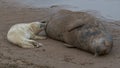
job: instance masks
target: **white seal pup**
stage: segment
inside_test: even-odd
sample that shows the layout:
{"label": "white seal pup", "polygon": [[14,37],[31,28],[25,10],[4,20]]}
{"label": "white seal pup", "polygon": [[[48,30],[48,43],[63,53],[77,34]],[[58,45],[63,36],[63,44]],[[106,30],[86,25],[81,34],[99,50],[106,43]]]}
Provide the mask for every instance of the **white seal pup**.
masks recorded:
{"label": "white seal pup", "polygon": [[7,37],[8,41],[10,41],[10,42],[19,46],[23,48],[33,48],[42,46],[42,44],[37,42],[38,41],[33,40],[36,39],[46,39],[46,37],[36,35],[43,30],[44,30],[44,29],[46,25],[46,23],[38,22],[32,22],[30,23],[22,23],[13,25],[8,32]]}

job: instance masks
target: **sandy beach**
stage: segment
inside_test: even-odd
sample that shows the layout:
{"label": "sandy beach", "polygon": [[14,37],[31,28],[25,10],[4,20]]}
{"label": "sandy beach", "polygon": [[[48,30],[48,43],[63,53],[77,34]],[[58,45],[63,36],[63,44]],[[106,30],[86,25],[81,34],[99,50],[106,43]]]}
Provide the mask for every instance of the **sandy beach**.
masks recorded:
{"label": "sandy beach", "polygon": [[17,4],[14,6],[12,6],[12,3],[6,2],[3,1],[5,0],[0,0],[0,68],[119,68],[120,66],[120,45],[119,47],[120,41],[120,22],[116,21],[116,22],[103,23],[113,36],[113,41],[114,43],[112,51],[107,55],[102,56],[98,57],[95,57],[91,54],[81,50],[74,48],[66,48],[63,44],[65,43],[48,38],[47,40],[37,40],[37,41],[42,43],[46,46],[43,47],[31,49],[25,49],[18,47],[15,45],[8,42],[6,37],[7,33],[11,26],[17,23],[22,23],[26,22],[39,21],[43,19],[49,15],[50,11],[49,9],[45,8],[32,8],[26,7],[16,6]]}

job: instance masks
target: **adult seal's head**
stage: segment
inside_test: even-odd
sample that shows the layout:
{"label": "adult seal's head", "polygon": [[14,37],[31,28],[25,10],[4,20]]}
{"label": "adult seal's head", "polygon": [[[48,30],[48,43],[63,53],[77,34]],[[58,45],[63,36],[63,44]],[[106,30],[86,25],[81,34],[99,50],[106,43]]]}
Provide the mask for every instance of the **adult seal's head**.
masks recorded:
{"label": "adult seal's head", "polygon": [[98,21],[91,24],[92,23],[88,23],[82,26],[83,27],[76,28],[75,32],[76,32],[77,37],[75,38],[79,39],[77,44],[76,42],[75,45],[76,43],[76,47],[77,47],[90,51],[96,55],[94,56],[107,54],[111,51],[113,44],[112,36],[108,33],[110,32],[107,32],[107,31],[102,24],[103,23],[97,20],[95,21]]}

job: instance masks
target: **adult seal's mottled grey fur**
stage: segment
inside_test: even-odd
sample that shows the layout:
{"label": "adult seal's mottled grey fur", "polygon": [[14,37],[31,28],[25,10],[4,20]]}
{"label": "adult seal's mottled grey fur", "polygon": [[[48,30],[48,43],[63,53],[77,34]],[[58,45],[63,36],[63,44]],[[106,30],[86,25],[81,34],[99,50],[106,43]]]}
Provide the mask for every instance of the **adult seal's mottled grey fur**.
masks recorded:
{"label": "adult seal's mottled grey fur", "polygon": [[102,25],[102,21],[99,20],[95,17],[85,12],[75,12],[67,10],[60,10],[60,11],[54,14],[48,21],[47,27],[46,28],[46,32],[48,36],[54,39],[62,41],[68,44],[70,44],[65,46],[72,47],[76,47],[81,49],[92,53],[96,55],[100,55],[107,54],[111,51],[113,45],[112,36],[108,33],[104,27],[104,25]]}

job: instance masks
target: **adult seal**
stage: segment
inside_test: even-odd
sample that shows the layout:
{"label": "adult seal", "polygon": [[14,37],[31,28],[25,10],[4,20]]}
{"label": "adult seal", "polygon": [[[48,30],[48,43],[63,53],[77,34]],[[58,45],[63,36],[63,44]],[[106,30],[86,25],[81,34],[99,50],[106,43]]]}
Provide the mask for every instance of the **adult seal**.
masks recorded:
{"label": "adult seal", "polygon": [[94,16],[91,15],[91,14],[84,12],[75,12],[68,10],[61,10],[59,11],[49,18],[48,23],[46,28],[46,32],[48,36],[54,39],[62,41],[68,44],[64,44],[68,47],[76,47],[82,50],[84,50],[92,53],[96,55],[96,56],[98,55],[102,55],[107,54],[111,51],[113,44],[112,36],[109,33],[104,27],[104,26],[100,20]]}

